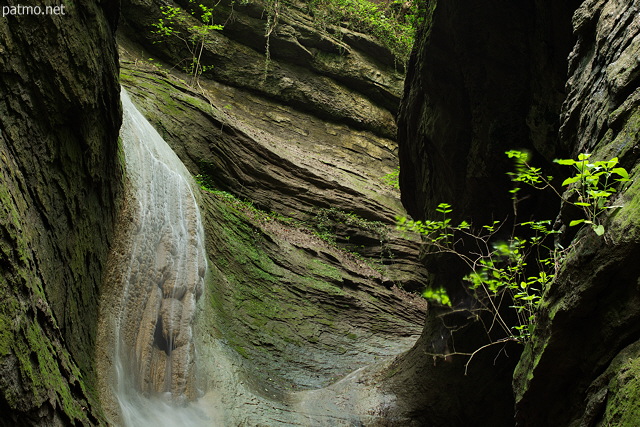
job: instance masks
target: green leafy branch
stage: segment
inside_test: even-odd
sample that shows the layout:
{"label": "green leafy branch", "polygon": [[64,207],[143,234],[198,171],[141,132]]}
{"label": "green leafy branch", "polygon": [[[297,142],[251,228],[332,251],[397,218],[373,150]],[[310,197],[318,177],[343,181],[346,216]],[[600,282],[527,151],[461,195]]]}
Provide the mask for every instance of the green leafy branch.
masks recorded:
{"label": "green leafy branch", "polygon": [[[190,57],[187,64],[183,67],[184,71],[192,76],[192,85],[197,83],[200,75],[210,69],[212,66],[203,65],[201,59],[207,39],[213,31],[218,31],[223,29],[222,25],[214,24],[213,17],[214,11],[214,7],[209,7],[194,0],[189,0],[192,9],[188,12],[178,6],[174,7],[170,6],[160,6],[162,17],[152,25],[155,29],[151,32],[165,39],[167,38],[174,37],[183,42],[190,54]],[[186,28],[188,34],[184,35],[178,28]]]}
{"label": "green leafy branch", "polygon": [[[516,164],[515,171],[509,173],[514,183],[523,183],[539,190],[543,190],[549,188],[564,202],[580,208],[584,214],[584,218],[570,221],[569,226],[576,226],[582,224],[589,224],[596,234],[600,236],[604,234],[605,229],[599,218],[604,211],[620,207],[607,204],[610,197],[616,193],[615,185],[629,180],[629,175],[625,168],[619,167],[619,159],[616,157],[609,160],[589,162],[591,154],[585,153],[578,154],[578,160],[570,159],[555,159],[555,163],[566,166],[572,166],[576,173],[562,182],[561,186],[568,190],[562,195],[551,183],[553,177],[543,175],[540,168],[536,168],[530,165],[528,153],[515,150],[505,152],[509,157],[514,159]],[[514,203],[514,212],[519,201],[518,194],[521,189],[517,184],[512,191]],[[571,199],[576,195],[577,201]]]}
{"label": "green leafy branch", "polygon": [[[526,238],[514,235],[505,241],[497,241],[493,238],[503,225],[502,221],[494,221],[475,230],[466,220],[454,225],[449,215],[452,211],[451,205],[442,202],[436,210],[442,218],[432,221],[412,221],[402,217],[397,218],[398,229],[420,233],[428,246],[430,254],[443,253],[451,254],[464,262],[470,272],[463,279],[481,308],[493,314],[493,320],[488,332],[497,326],[512,340],[520,342],[527,341],[535,326],[535,314],[540,301],[540,295],[554,278],[556,265],[550,237],[557,232],[550,228],[551,221],[530,221],[517,224],[516,229],[523,235],[530,235]],[[435,286],[424,291],[423,296],[442,304],[450,305],[449,298],[443,298],[444,291],[441,287]],[[500,308],[504,301],[511,301],[509,308],[514,310],[517,321],[513,327],[503,318]]]}
{"label": "green leafy branch", "polygon": [[615,194],[617,190],[614,186],[618,183],[629,181],[629,175],[625,168],[620,167],[618,157],[603,161],[588,162],[592,154],[579,154],[578,160],[568,159],[555,160],[559,165],[573,166],[576,171],[575,175],[563,181],[562,186],[568,187],[568,196],[577,195],[577,201],[572,201],[564,197],[565,201],[581,208],[586,218],[571,221],[569,225],[574,226],[584,223],[590,225],[596,234],[600,236],[604,234],[605,229],[599,218],[604,211],[621,207],[619,206],[606,205],[610,197]]}
{"label": "green leafy branch", "polygon": [[[503,241],[494,238],[505,222],[495,221],[475,229],[466,220],[454,225],[449,215],[452,211],[451,205],[442,202],[436,209],[438,220],[412,221],[404,217],[396,217],[398,228],[420,233],[428,246],[430,254],[446,253],[451,254],[464,262],[470,272],[463,279],[483,310],[487,310],[494,315],[489,331],[497,324],[507,336],[495,342],[503,342],[507,339],[525,343],[535,328],[537,310],[543,293],[553,280],[566,251],[554,245],[550,238],[560,232],[552,229],[550,220],[515,223],[509,237]],[[608,200],[616,192],[615,185],[629,180],[629,173],[620,166],[618,158],[602,161],[589,162],[591,154],[580,154],[577,160],[568,159],[554,160],[559,164],[573,167],[576,173],[563,181],[562,186],[568,189],[563,195],[551,184],[553,177],[543,174],[542,169],[530,165],[530,155],[524,151],[512,150],[505,153],[515,162],[514,172],[507,172],[515,186],[511,192],[516,217],[523,184],[538,190],[550,189],[565,202],[581,208],[586,218],[570,221],[570,226],[589,224],[597,235],[604,235],[605,229],[599,218],[604,211],[618,207],[609,205]],[[511,326],[504,320],[500,309],[506,297],[518,320]],[[435,286],[422,295],[442,304],[444,300],[441,287]],[[574,195],[577,201],[570,200]]]}

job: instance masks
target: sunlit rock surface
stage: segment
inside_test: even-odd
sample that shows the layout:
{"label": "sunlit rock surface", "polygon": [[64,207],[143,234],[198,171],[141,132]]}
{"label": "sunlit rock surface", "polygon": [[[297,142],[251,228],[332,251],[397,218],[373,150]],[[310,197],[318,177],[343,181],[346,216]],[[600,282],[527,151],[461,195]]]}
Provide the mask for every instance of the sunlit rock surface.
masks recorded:
{"label": "sunlit rock surface", "polygon": [[[194,174],[200,175],[215,192],[201,192],[208,257],[211,261],[204,297],[205,304],[198,309],[196,334],[199,387],[204,393],[197,404],[218,408],[217,418],[231,425],[280,425],[326,423],[343,426],[362,417],[356,408],[327,407],[319,412],[303,402],[314,402],[311,391],[320,389],[369,364],[386,360],[412,347],[423,325],[426,300],[405,290],[421,291],[427,272],[419,261],[419,240],[412,236],[405,239],[395,228],[395,215],[405,215],[397,190],[382,179],[397,167],[394,115],[402,82],[391,61],[380,63],[382,48],[369,45],[368,50],[359,50],[367,37],[352,34],[341,43],[349,50],[341,52],[335,40],[319,33],[311,36],[328,40],[318,48],[317,59],[331,62],[334,71],[327,71],[328,66],[303,68],[280,50],[272,58],[272,70],[264,83],[264,55],[248,36],[232,29],[244,20],[255,21],[246,10],[224,31],[214,35],[213,54],[226,56],[214,67],[216,83],[202,76],[197,89],[187,87],[188,76],[176,71],[165,71],[148,62],[146,49],[153,49],[165,65],[173,61],[173,43],[154,45],[131,32],[140,23],[126,22],[120,37],[122,80],[135,102]],[[285,70],[292,90],[274,94],[272,76]],[[376,84],[363,74],[349,72],[356,67],[374,67]],[[238,81],[221,78],[218,73],[224,69]],[[304,106],[293,98],[314,95]],[[396,82],[380,90],[380,82]],[[302,17],[297,14],[293,23],[300,26]],[[253,76],[247,64],[260,71]],[[372,417],[384,421],[383,413]]]}

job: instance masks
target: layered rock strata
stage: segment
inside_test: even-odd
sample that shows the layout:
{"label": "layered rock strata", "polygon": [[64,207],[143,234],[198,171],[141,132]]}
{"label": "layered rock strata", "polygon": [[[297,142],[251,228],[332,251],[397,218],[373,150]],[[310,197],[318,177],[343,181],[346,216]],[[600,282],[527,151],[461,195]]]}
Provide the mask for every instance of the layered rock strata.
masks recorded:
{"label": "layered rock strata", "polygon": [[[386,287],[395,284],[408,290],[421,291],[427,275],[426,270],[416,262],[419,246],[415,239],[404,239],[395,229],[395,216],[406,215],[398,200],[399,191],[384,182],[383,177],[397,168],[396,128],[393,119],[401,91],[402,76],[393,66],[388,51],[367,36],[346,31],[339,37],[315,27],[310,17],[294,7],[284,7],[277,28],[269,39],[273,51],[266,74],[264,46],[255,40],[264,40],[254,28],[264,28],[267,13],[257,13],[258,5],[230,6],[223,2],[215,8],[215,14],[225,26],[222,31],[213,33],[205,46],[204,62],[214,64],[211,73],[205,73],[199,81],[200,91],[187,88],[185,83],[165,78],[167,73],[148,64],[149,51],[165,61],[162,68],[178,75],[180,44],[170,38],[157,39],[152,26],[161,16],[157,4],[132,2],[125,10],[121,39],[123,66],[123,81],[145,113],[194,175],[201,175],[209,185],[250,201],[261,209],[305,222],[331,235],[340,246],[363,256],[383,261]],[[270,93],[277,84],[269,80],[276,77],[286,69],[286,79],[293,86],[279,94]],[[302,65],[296,50],[306,46],[312,54]],[[297,96],[305,97],[304,108],[293,100]],[[374,110],[383,112],[386,119],[377,119]],[[327,113],[327,109],[339,107],[345,111]],[[378,120],[374,126],[362,117]]]}
{"label": "layered rock strata", "polygon": [[[126,24],[121,35],[122,80],[136,103],[203,185],[203,205],[208,256],[212,260],[203,310],[198,322],[204,396],[201,401],[221,409],[224,422],[245,425],[276,425],[306,422],[348,422],[360,416],[354,412],[318,414],[303,407],[307,391],[324,387],[352,371],[406,350],[413,344],[424,320],[425,300],[397,288],[421,290],[428,274],[418,261],[419,243],[416,238],[403,239],[395,229],[395,215],[406,215],[399,203],[399,193],[381,178],[398,167],[392,119],[400,91],[398,72],[367,36],[346,33],[341,42],[310,26],[307,18],[292,9],[283,14],[281,31],[274,31],[270,44],[274,47],[265,83],[263,46],[256,42],[256,26],[264,29],[255,5],[239,6],[221,33],[214,33],[206,55],[217,58],[211,73],[200,78],[197,89],[188,86],[189,77],[172,68],[180,53],[173,42],[151,45],[149,27],[160,16],[155,8],[135,2],[125,12]],[[308,63],[301,64],[292,39],[316,44]],[[160,69],[146,60],[150,51],[163,62]],[[358,70],[377,69],[375,82]],[[280,79],[291,86],[287,91],[277,89]],[[381,89],[380,81],[397,82]],[[295,98],[305,96],[304,106]]]}

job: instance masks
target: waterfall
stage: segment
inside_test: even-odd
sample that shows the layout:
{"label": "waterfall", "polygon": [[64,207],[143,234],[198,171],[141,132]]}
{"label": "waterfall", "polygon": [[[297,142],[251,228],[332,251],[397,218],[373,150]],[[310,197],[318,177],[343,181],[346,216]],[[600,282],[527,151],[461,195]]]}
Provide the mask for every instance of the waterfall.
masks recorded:
{"label": "waterfall", "polygon": [[131,426],[192,425],[212,425],[207,416],[192,403],[198,396],[195,378],[195,350],[192,329],[197,300],[203,292],[206,263],[203,228],[200,214],[192,188],[192,178],[178,157],[135,107],[123,88],[121,95],[123,110],[123,122],[120,134],[123,146],[127,181],[131,187],[129,198],[132,222],[129,240],[121,256],[122,264],[118,268],[118,278],[122,291],[115,335],[115,396],[119,404],[123,423]]}

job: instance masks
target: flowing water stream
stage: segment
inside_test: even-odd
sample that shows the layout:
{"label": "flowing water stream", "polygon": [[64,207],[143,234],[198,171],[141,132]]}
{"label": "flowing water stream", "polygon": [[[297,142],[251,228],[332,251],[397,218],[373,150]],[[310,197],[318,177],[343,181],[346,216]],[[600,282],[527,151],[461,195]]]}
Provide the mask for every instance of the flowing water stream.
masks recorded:
{"label": "flowing water stream", "polygon": [[132,221],[129,241],[125,244],[117,272],[121,298],[116,309],[113,364],[116,377],[113,382],[115,398],[120,407],[122,422],[128,426],[184,426],[213,425],[207,415],[193,403],[200,395],[195,379],[195,350],[193,336],[193,326],[196,303],[203,291],[206,266],[202,221],[192,188],[192,178],[178,157],[135,107],[123,88],[121,95],[123,110],[123,122],[120,134],[125,156],[127,182],[131,187],[129,198]]}
{"label": "flowing water stream", "polygon": [[[122,212],[121,227],[113,247],[101,303],[100,324],[98,332],[97,361],[102,405],[112,425],[132,427],[258,425],[346,426],[359,425],[360,419],[378,420],[377,408],[391,406],[394,398],[367,384],[362,368],[329,387],[312,390],[289,390],[282,396],[271,393],[266,381],[250,374],[257,367],[243,358],[212,325],[216,315],[209,304],[196,304],[204,291],[207,268],[203,227],[191,176],[177,156],[135,107],[123,88],[122,92],[123,120],[120,135],[124,154],[127,192]],[[413,344],[406,341],[389,353],[388,337],[366,344],[380,347],[390,357]],[[224,282],[224,273],[212,263],[208,280]],[[208,316],[197,316],[198,334],[194,334],[196,310]],[[200,355],[197,368],[195,341]],[[311,365],[308,374],[318,376]],[[309,361],[317,356],[310,352]],[[382,362],[373,357],[371,362]]]}

